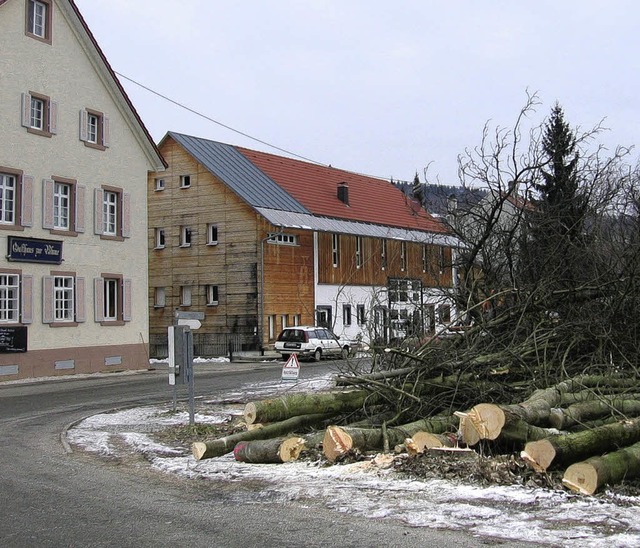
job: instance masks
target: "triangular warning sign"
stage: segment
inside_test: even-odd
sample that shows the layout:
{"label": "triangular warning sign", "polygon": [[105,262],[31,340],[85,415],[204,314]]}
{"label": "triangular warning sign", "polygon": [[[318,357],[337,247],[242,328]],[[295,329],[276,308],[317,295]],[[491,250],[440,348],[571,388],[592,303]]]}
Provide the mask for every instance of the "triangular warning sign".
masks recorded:
{"label": "triangular warning sign", "polygon": [[299,375],[300,370],[300,366],[297,354],[294,353],[290,355],[287,361],[284,365],[282,371],[282,380],[297,380]]}
{"label": "triangular warning sign", "polygon": [[300,366],[297,353],[292,353],[294,354],[291,354],[284,366],[284,368],[299,368]]}

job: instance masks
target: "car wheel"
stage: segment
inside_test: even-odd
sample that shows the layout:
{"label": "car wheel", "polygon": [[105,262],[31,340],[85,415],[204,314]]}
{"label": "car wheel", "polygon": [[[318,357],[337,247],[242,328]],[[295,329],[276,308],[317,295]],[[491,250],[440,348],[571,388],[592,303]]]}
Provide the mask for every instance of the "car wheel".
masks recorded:
{"label": "car wheel", "polygon": [[343,359],[347,359],[349,356],[349,348],[350,347],[346,346],[342,348],[341,353],[341,358]]}
{"label": "car wheel", "polygon": [[313,359],[315,362],[319,362],[321,358],[322,354],[321,350],[320,349],[316,349],[313,355]]}
{"label": "car wheel", "polygon": [[282,360],[286,361],[290,358],[290,354],[281,354]]}

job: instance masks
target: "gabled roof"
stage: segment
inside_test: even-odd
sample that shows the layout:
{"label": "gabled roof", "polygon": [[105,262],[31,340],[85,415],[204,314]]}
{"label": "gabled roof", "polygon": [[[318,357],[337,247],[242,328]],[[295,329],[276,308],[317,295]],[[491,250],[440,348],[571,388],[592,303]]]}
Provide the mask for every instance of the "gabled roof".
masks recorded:
{"label": "gabled roof", "polygon": [[58,5],[77,34],[79,40],[104,83],[113,95],[116,102],[121,104],[126,118],[130,121],[132,130],[138,137],[141,147],[145,152],[154,170],[160,170],[167,167],[166,163],[155,143],[112,68],[76,5],[73,0],[61,0]]}
{"label": "gabled roof", "polygon": [[[426,241],[425,232],[446,237],[448,228],[421,208],[416,201],[406,196],[390,182],[338,169],[283,157],[169,131],[161,143],[170,137],[183,147],[201,164],[260,214],[276,226],[377,236]],[[348,185],[348,204],[338,199],[338,185]]]}
{"label": "gabled roof", "polygon": [[297,213],[310,213],[306,208],[292,197],[275,182],[253,164],[233,146],[201,138],[194,137],[174,132],[170,132],[166,135],[171,137],[187,150],[192,156],[208,170],[227,185],[246,202],[254,208],[263,207],[277,209],[283,209]]}
{"label": "gabled roof", "polygon": [[[353,221],[433,232],[446,232],[447,228],[422,209],[416,201],[406,196],[388,181],[335,168],[283,157],[238,147],[239,151],[315,215]],[[344,183],[348,184],[348,205],[338,199],[337,186]]]}

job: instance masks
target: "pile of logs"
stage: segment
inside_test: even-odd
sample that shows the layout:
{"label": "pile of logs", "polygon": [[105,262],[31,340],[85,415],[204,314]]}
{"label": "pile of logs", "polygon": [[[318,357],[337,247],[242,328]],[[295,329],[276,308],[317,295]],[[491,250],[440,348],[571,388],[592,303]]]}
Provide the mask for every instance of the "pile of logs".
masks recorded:
{"label": "pile of logs", "polygon": [[541,474],[553,469],[564,469],[563,484],[572,491],[591,495],[602,487],[640,476],[640,394],[632,392],[639,384],[633,379],[580,376],[534,392],[522,402],[513,404],[480,403],[466,410],[422,419],[402,425],[371,427],[363,424],[337,425],[335,418],[357,412],[377,397],[365,389],[343,390],[309,394],[296,394],[247,404],[243,415],[248,430],[230,436],[191,444],[193,455],[198,460],[217,457],[233,452],[238,461],[252,463],[282,463],[296,460],[307,450],[320,450],[330,463],[351,452],[405,451],[412,455],[437,448],[444,451],[468,450],[481,443],[505,443],[521,448],[520,456],[530,468]]}

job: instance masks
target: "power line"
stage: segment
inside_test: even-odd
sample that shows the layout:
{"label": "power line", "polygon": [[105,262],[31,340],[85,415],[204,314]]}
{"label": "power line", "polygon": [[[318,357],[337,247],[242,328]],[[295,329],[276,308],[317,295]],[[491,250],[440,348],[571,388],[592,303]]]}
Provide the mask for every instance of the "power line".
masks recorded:
{"label": "power line", "polygon": [[295,153],[272,144],[243,132],[201,113],[144,85],[116,71],[114,71],[116,75],[169,102],[200,117],[205,119],[233,132],[257,142],[280,151],[287,154],[321,166],[330,167],[327,165],[322,163]]}
{"label": "power line", "polygon": [[[165,95],[152,89],[137,81],[114,70],[116,75],[149,92],[197,116],[207,120],[237,134],[279,151],[314,164],[325,167],[332,167],[331,165],[311,159],[288,150],[277,146],[248,134],[212,118]],[[375,175],[366,174],[349,170],[342,170],[356,174],[383,180],[388,180],[388,178]],[[408,183],[410,181],[405,181],[397,179],[396,182]]]}

